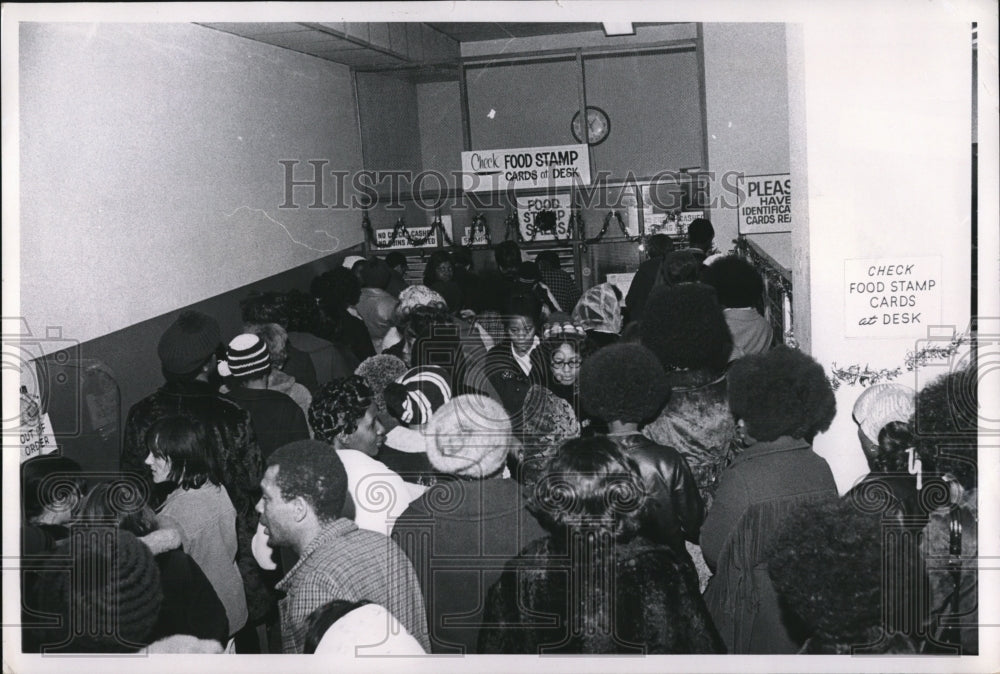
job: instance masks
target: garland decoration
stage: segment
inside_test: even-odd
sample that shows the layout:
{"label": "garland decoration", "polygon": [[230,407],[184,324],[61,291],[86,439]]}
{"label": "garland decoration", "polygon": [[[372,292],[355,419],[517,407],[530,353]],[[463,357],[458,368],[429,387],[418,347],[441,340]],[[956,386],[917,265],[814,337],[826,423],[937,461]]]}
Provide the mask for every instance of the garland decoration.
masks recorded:
{"label": "garland decoration", "polygon": [[[382,244],[377,241],[375,231],[366,211],[362,217],[362,226],[369,243],[377,249],[384,249],[393,247],[397,240],[405,240],[410,247],[418,248],[424,246],[436,231],[440,232],[444,245],[455,248],[459,247],[451,237],[440,219],[436,218],[430,225],[428,232],[425,236],[418,237],[411,234],[403,218],[399,218],[394,225],[390,240],[386,243]],[[490,234],[485,218],[482,214],[478,214],[473,218],[470,232],[471,236],[469,244],[464,247],[473,248],[472,242],[475,237],[475,232],[479,227],[483,230],[488,246],[492,245]]]}
{"label": "garland decoration", "polygon": [[778,271],[749,245],[745,236],[741,235],[735,241],[735,252],[750,261],[756,269],[764,275],[770,286],[779,286],[783,292],[790,297],[792,294],[792,285],[791,281]]}
{"label": "garland decoration", "polygon": [[[903,368],[899,367],[888,369],[873,370],[866,364],[863,368],[856,364],[845,368],[839,367],[834,361],[829,379],[832,387],[835,391],[843,384],[854,386],[858,385],[865,387],[895,379],[903,373]],[[912,372],[918,368],[931,362],[945,360],[953,356],[970,338],[969,333],[962,333],[952,338],[947,345],[929,345],[917,350],[908,350],[904,359],[904,367],[907,372]]]}
{"label": "garland decoration", "polygon": [[[630,235],[619,211],[617,210],[610,210],[604,218],[600,232],[594,237],[583,239],[583,245],[586,246],[599,242],[608,232],[613,217],[616,221],[619,229],[629,243],[641,240],[641,235],[632,236]],[[584,232],[582,217],[578,220],[579,232]]]}

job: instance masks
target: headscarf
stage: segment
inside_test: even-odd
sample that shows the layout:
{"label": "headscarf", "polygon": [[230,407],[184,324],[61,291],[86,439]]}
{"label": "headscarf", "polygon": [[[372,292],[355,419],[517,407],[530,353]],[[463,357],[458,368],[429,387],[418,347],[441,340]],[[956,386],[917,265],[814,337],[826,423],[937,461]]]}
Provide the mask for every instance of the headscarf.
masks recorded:
{"label": "headscarf", "polygon": [[611,283],[603,283],[587,290],[581,297],[572,313],[573,321],[582,324],[586,330],[594,330],[607,333],[619,334],[622,328],[621,303]]}

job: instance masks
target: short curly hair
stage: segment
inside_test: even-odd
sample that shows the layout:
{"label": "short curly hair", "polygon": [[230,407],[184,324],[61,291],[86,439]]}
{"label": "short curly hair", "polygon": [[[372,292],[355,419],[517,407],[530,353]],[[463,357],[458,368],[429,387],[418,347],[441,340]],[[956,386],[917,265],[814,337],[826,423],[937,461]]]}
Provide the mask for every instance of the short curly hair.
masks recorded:
{"label": "short curly hair", "polygon": [[612,441],[602,435],[568,440],[561,445],[552,457],[531,492],[529,507],[541,525],[557,537],[574,531],[595,529],[607,531],[617,542],[627,542],[636,536],[640,527],[640,516],[648,497],[637,464]]}
{"label": "short curly hair", "polygon": [[329,382],[315,395],[309,408],[309,423],[316,438],[334,446],[336,437],[343,435],[351,435],[357,430],[358,424],[374,401],[374,395],[362,376],[352,375]]}
{"label": "short curly hair", "polygon": [[[890,554],[885,544],[893,539],[884,537],[880,515],[856,508],[849,500],[832,500],[815,503],[790,516],[768,550],[768,572],[783,606],[803,623],[810,638],[809,653],[850,654],[854,648],[874,643],[882,635],[883,607],[893,599],[884,593],[905,592],[905,588],[895,589],[893,584],[903,578],[913,578],[916,573],[916,553],[900,548],[897,554]],[[886,584],[885,568],[888,560],[893,560],[892,577]],[[906,644],[905,638],[895,643]]]}
{"label": "short curly hair", "polygon": [[739,308],[756,307],[761,303],[764,290],[764,285],[761,273],[748,261],[739,255],[726,255],[713,261],[702,274],[703,281],[715,288],[720,302],[725,308]]}
{"label": "short curly hair", "polygon": [[310,287],[311,294],[318,299],[321,305],[326,311],[334,313],[356,304],[360,300],[361,288],[360,282],[355,274],[350,270],[342,267],[338,267],[327,271],[314,279]]}
{"label": "short curly hair", "polygon": [[275,481],[283,500],[288,501],[300,496],[310,504],[318,519],[327,523],[340,517],[345,505],[348,489],[346,470],[336,451],[329,445],[316,440],[303,440],[290,443],[277,449],[266,458],[266,467],[277,466],[278,470]]}
{"label": "short curly hair", "polygon": [[655,355],[641,344],[619,343],[600,348],[582,363],[580,375],[580,401],[584,409],[601,420],[642,423],[651,421],[662,409],[670,396],[670,387],[665,373]]}
{"label": "short curly hair", "polygon": [[286,294],[288,317],[288,322],[286,329],[291,332],[314,332],[318,327],[320,321],[319,310],[315,299],[302,291],[295,289]]}
{"label": "short curly hair", "polygon": [[367,358],[359,364],[354,373],[363,378],[371,391],[375,402],[380,412],[387,412],[384,396],[384,391],[387,385],[394,382],[409,369],[406,363],[401,359],[395,356],[383,353]]}
{"label": "short curly hair", "polygon": [[965,488],[976,488],[978,480],[977,470],[978,458],[978,380],[976,371],[972,365],[941,376],[928,384],[917,394],[914,412],[910,425],[915,437],[917,450],[921,458],[932,470],[953,475]]}
{"label": "short curly hair", "polygon": [[726,366],[733,348],[732,337],[714,289],[707,285],[699,283],[686,283],[671,287],[656,287],[651,293],[643,312],[643,320],[640,327],[642,343],[652,351],[666,369],[703,369],[721,373]]}
{"label": "short curly hair", "polygon": [[244,324],[259,324],[276,323],[286,329],[289,321],[289,307],[288,298],[285,293],[272,291],[264,293],[255,292],[240,301],[241,318]]}
{"label": "short curly hair", "polygon": [[771,441],[783,436],[806,439],[810,443],[815,435],[829,428],[836,411],[836,402],[832,388],[821,365],[808,355],[795,349],[782,345],[768,352],[744,357],[734,363],[728,374],[728,396],[730,409],[735,418],[743,420],[751,436],[758,441]]}

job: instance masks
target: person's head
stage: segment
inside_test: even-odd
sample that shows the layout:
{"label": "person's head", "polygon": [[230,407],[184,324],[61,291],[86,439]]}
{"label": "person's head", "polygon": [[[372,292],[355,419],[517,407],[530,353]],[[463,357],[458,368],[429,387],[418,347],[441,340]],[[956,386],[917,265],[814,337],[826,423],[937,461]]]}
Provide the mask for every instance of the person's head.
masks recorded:
{"label": "person's head", "polygon": [[670,389],[666,376],[655,355],[647,348],[638,344],[625,343],[606,346],[593,353],[584,361],[580,375],[580,397],[582,408],[603,421],[641,424],[647,423],[656,417],[668,400]]}
{"label": "person's head", "polygon": [[387,385],[394,382],[406,372],[408,368],[405,362],[396,356],[386,354],[379,354],[364,359],[353,373],[363,378],[371,391],[376,405],[380,413],[387,413],[384,392]]}
{"label": "person's head", "polygon": [[586,341],[586,332],[582,325],[573,323],[569,316],[564,314],[552,314],[543,327],[540,346],[553,378],[558,384],[569,385],[577,381],[582,360],[584,356],[584,345]]}
{"label": "person's head", "polygon": [[576,412],[569,402],[557,396],[545,387],[535,384],[529,388],[522,407],[524,420],[520,440],[520,445],[515,451],[518,462],[518,479],[525,484],[533,484],[559,445],[566,440],[580,436],[580,426]]}
{"label": "person's head", "polygon": [[859,440],[872,470],[876,470],[874,462],[884,463],[884,460],[878,460],[879,452],[879,439],[882,429],[890,422],[908,422],[913,412],[915,392],[910,387],[896,383],[883,383],[869,386],[856,400],[852,413],[854,419],[858,426]]}
{"label": "person's head", "polygon": [[669,370],[704,370],[715,373],[721,373],[727,365],[733,346],[732,337],[722,309],[712,288],[699,282],[669,287],[655,287],[645,305],[640,331],[642,343],[658,357],[663,367]]}
{"label": "person's head", "polygon": [[[893,585],[914,577],[917,572],[915,555],[902,550],[892,555],[888,545],[897,539],[885,536],[881,516],[857,508],[850,499],[822,501],[791,514],[768,552],[767,569],[784,610],[796,620],[790,622],[803,628],[800,637],[810,638],[805,652],[816,654],[851,654],[854,648],[875,645],[880,652],[913,652],[906,638],[896,639],[899,635],[884,635],[884,606],[895,605],[892,595],[897,591]],[[892,563],[890,576],[885,575],[889,559]]]}
{"label": "person's head", "polygon": [[319,311],[315,298],[296,289],[286,293],[288,316],[288,323],[286,327],[288,332],[313,332],[318,328],[320,321]]}
{"label": "person's head", "polygon": [[371,391],[361,376],[353,375],[327,383],[315,396],[308,410],[309,423],[316,439],[328,443],[336,449],[354,449],[371,456],[377,454],[384,437],[384,429],[377,416],[378,410]]}
{"label": "person's head", "polygon": [[158,527],[155,513],[145,501],[139,488],[135,485],[123,480],[99,484],[93,488],[84,500],[75,519],[79,524],[113,526],[141,537],[155,531]]}
{"label": "person's head", "polygon": [[661,259],[674,250],[675,246],[671,237],[665,234],[655,234],[650,236],[646,244],[646,250],[647,254],[650,259]]}
{"label": "person's head", "polygon": [[761,304],[764,291],[764,283],[761,275],[749,261],[739,255],[726,255],[713,260],[703,273],[703,281],[715,288],[720,303],[726,308],[743,308],[756,307]]}
{"label": "person's head", "polygon": [[533,286],[541,280],[539,265],[533,261],[523,261],[518,265],[517,272],[517,277],[518,283],[527,286]]}
{"label": "person's head", "polygon": [[821,365],[808,355],[798,350],[782,345],[765,353],[746,356],[735,362],[728,373],[728,398],[731,412],[751,439],[766,442],[787,436],[812,442],[816,434],[828,429],[836,413],[836,403],[832,388]]}
{"label": "person's head", "polygon": [[317,440],[301,440],[282,446],[267,457],[265,474],[260,483],[262,495],[255,507],[272,546],[289,546],[301,550],[317,529],[338,519],[344,509],[348,491],[346,470],[336,451],[327,443]]}
{"label": "person's head", "polygon": [[369,262],[363,256],[352,255],[345,258],[342,264],[342,268],[346,269],[352,273],[360,285],[362,285],[364,276]]}
{"label": "person's head", "polygon": [[561,268],[559,257],[555,251],[551,250],[546,250],[539,253],[535,258],[535,262],[541,271],[552,271]]}
{"label": "person's head", "polygon": [[522,260],[522,255],[520,249],[514,241],[504,241],[496,246],[494,250],[494,257],[497,267],[502,274],[513,277],[516,274],[518,266]]}
{"label": "person's head", "polygon": [[233,338],[227,347],[224,359],[218,362],[218,373],[238,385],[247,385],[259,380],[265,380],[271,369],[271,356],[266,342],[258,334],[244,333]]}
{"label": "person's head", "polygon": [[693,248],[697,248],[707,253],[711,250],[715,232],[711,222],[707,219],[703,218],[697,218],[692,221],[688,227],[688,234],[689,246]]}
{"label": "person's head", "polygon": [[424,285],[429,286],[438,282],[447,282],[452,280],[454,273],[454,268],[451,255],[447,250],[436,250],[430,257],[425,267],[424,279]]}
{"label": "person's head", "polygon": [[288,334],[278,323],[261,324],[244,326],[247,333],[258,337],[266,346],[269,355],[271,367],[282,370],[288,359]]}
{"label": "person's head", "polygon": [[328,314],[335,315],[356,304],[360,298],[361,285],[359,279],[348,269],[341,267],[337,267],[322,274],[313,281],[310,287],[310,291],[317,299],[322,307]]}
{"label": "person's head", "polygon": [[474,479],[483,479],[499,476],[504,468],[507,457],[514,443],[509,416],[501,404],[487,397],[480,395],[461,395],[454,398],[435,412],[425,431],[427,439],[427,458],[432,466],[441,473]]}
{"label": "person's head", "polygon": [[516,353],[523,355],[527,354],[532,349],[541,318],[541,305],[533,295],[512,295],[505,304],[504,322],[507,337]]}
{"label": "person's head", "polygon": [[629,542],[638,533],[640,513],[647,498],[637,464],[605,436],[569,439],[557,449],[535,485],[531,495],[531,509],[541,524],[559,540],[561,534],[595,529],[606,533],[619,543]]}
{"label": "person's head", "polygon": [[440,366],[428,365],[410,368],[394,382],[387,385],[384,392],[385,402],[388,413],[399,422],[408,426],[423,426],[429,422],[433,414],[453,398],[449,374]]}
{"label": "person's head", "polygon": [[925,471],[932,470],[944,476],[951,476],[965,489],[975,489],[978,483],[978,430],[981,411],[978,404],[978,383],[977,371],[972,365],[941,376],[928,384],[917,394],[915,410],[910,425],[916,439],[916,448],[923,463]]}
{"label": "person's head", "polygon": [[583,326],[588,331],[593,331],[616,335],[620,334],[622,326],[621,305],[621,299],[620,291],[611,283],[602,283],[585,291],[572,311],[572,319]]}
{"label": "person's head", "polygon": [[384,290],[388,287],[391,277],[391,271],[387,263],[377,258],[372,258],[363,269],[361,276],[361,282],[363,287],[374,288]]}
{"label": "person's head", "polygon": [[685,283],[693,283],[699,280],[702,267],[702,261],[700,257],[689,249],[671,251],[663,257],[657,273],[656,285],[672,286]]}
{"label": "person's head", "polygon": [[191,381],[204,376],[214,367],[216,352],[221,343],[221,332],[217,321],[212,317],[200,312],[190,310],[184,312],[168,327],[159,340],[157,351],[161,364],[162,373],[168,381]]}
{"label": "person's head", "polygon": [[20,464],[22,501],[24,516],[29,523],[62,525],[71,521],[87,490],[87,480],[83,477],[81,466],[74,460],[54,454],[31,457]]}
{"label": "person's head", "polygon": [[290,309],[287,294],[272,291],[263,293],[255,292],[240,301],[241,318],[244,324],[253,324],[276,323],[284,327],[288,326]]}
{"label": "person's head", "polygon": [[398,251],[393,251],[388,254],[385,259],[386,264],[393,270],[404,277],[408,269],[407,257],[402,253]]}
{"label": "person's head", "polygon": [[145,442],[148,453],[145,464],[150,467],[154,483],[171,482],[183,489],[196,489],[208,482],[217,485],[221,483],[219,467],[213,444],[209,443],[207,430],[201,420],[193,416],[175,415],[161,418],[150,427],[145,436]]}
{"label": "person's head", "polygon": [[424,285],[415,285],[407,287],[400,292],[399,299],[393,314],[393,324],[403,332],[403,324],[410,312],[417,307],[432,307],[440,309],[448,314],[448,305],[444,298],[437,292]]}

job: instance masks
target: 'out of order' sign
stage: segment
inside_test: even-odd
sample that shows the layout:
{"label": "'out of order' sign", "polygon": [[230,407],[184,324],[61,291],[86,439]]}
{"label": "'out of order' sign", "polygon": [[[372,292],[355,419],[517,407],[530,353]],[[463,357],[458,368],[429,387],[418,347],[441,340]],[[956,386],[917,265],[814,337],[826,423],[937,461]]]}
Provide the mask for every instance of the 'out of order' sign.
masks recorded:
{"label": "'out of order' sign", "polygon": [[941,314],[941,256],[902,258],[894,257],[845,260],[844,290],[845,294],[845,337],[904,337],[925,335],[928,325],[938,325]]}

